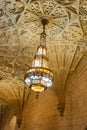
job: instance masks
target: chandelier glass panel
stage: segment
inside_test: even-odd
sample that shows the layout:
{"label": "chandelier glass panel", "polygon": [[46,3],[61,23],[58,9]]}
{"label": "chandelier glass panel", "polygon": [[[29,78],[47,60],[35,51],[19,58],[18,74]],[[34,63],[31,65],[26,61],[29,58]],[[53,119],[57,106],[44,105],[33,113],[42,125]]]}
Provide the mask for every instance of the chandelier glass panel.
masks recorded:
{"label": "chandelier glass panel", "polygon": [[38,93],[39,93],[53,86],[53,75],[52,71],[48,68],[48,59],[47,54],[46,39],[45,26],[48,22],[48,20],[46,19],[42,19],[41,22],[43,26],[43,31],[40,36],[40,44],[37,49],[35,56],[32,63],[32,67],[28,70],[24,77],[25,82],[29,87],[30,88],[34,91]]}

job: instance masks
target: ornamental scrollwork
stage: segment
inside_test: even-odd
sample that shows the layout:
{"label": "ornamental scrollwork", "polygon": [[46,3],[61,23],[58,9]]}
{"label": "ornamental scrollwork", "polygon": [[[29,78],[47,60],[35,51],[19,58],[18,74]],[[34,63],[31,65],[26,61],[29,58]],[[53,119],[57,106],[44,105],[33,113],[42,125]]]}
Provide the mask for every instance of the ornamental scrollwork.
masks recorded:
{"label": "ornamental scrollwork", "polygon": [[59,1],[61,0],[56,0],[57,2],[63,5],[68,5],[72,4],[75,0],[63,0]]}
{"label": "ornamental scrollwork", "polygon": [[16,0],[11,1],[13,0],[3,0],[0,4],[0,20],[2,24],[0,28],[3,29],[4,27],[4,29],[12,26],[17,22],[20,17],[22,12],[23,12],[24,8],[24,2]]}
{"label": "ornamental scrollwork", "polygon": [[24,9],[24,3],[20,0],[5,0],[3,1],[4,7],[8,12],[12,14],[16,14],[21,13]]}
{"label": "ornamental scrollwork", "polygon": [[65,9],[54,0],[49,1],[45,0],[47,1],[32,1],[34,2],[30,3],[29,7],[28,5],[25,12],[24,11],[23,21],[25,26],[30,30],[34,32],[41,32],[42,28],[41,27],[41,18],[44,17],[48,19],[49,21],[49,25],[48,23],[47,28],[48,32],[51,32],[53,34],[57,33],[55,32],[59,33],[64,29],[67,24],[68,20],[69,20],[68,18],[68,14]]}
{"label": "ornamental scrollwork", "polygon": [[72,41],[76,42],[77,41],[82,38],[83,33],[79,25],[78,24],[74,25],[76,24],[72,25],[74,24],[70,25],[64,30],[64,31],[62,35],[65,40]]}
{"label": "ornamental scrollwork", "polygon": [[80,20],[82,27],[83,31],[87,36],[87,0],[81,0],[80,3]]}
{"label": "ornamental scrollwork", "polygon": [[[30,0],[32,1],[26,0],[2,0],[0,7],[0,19],[1,23],[0,25],[0,29],[5,30],[5,29],[9,29],[9,27],[12,27],[13,30],[13,26],[20,27],[19,31],[21,28],[25,30],[26,32],[29,31],[30,39],[31,39],[32,35],[35,34],[38,36],[41,32],[42,30],[41,19],[44,17],[48,19],[49,23],[46,27],[46,32],[49,37],[54,36],[59,38],[56,39],[60,39],[62,37],[63,39],[71,41],[74,39],[76,42],[82,35],[82,31],[83,29],[83,33],[87,34],[87,28],[86,24],[87,20],[87,1],[85,0],[75,1],[77,0],[60,0],[62,1],[56,0]],[[77,22],[76,21],[78,18],[78,22],[77,24],[73,24],[73,21]],[[22,36],[26,37],[24,34]],[[33,33],[31,36],[30,33]],[[61,37],[59,37],[60,35]],[[79,7],[76,7],[77,6]]]}

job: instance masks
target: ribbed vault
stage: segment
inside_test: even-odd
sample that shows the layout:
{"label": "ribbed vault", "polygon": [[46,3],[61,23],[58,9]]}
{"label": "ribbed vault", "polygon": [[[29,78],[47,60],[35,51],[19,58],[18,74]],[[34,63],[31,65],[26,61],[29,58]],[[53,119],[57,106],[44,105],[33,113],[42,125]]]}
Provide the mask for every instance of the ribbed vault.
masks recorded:
{"label": "ribbed vault", "polygon": [[[30,91],[25,85],[23,81],[23,77],[25,73],[30,67],[37,47],[39,43],[39,35],[42,30],[41,24],[40,26],[40,21],[43,16],[49,20],[49,23],[46,28],[47,38],[47,45],[49,61],[49,65],[54,74],[54,87],[53,89],[56,93],[58,100],[59,105],[58,108],[62,116],[65,106],[65,102],[66,96],[74,87],[76,82],[79,78],[87,69],[87,0],[66,0],[62,1],[56,0],[1,0],[0,5],[0,98],[5,102],[15,108],[16,111],[21,115],[23,108],[29,99]],[[34,98],[32,95],[32,99]]]}

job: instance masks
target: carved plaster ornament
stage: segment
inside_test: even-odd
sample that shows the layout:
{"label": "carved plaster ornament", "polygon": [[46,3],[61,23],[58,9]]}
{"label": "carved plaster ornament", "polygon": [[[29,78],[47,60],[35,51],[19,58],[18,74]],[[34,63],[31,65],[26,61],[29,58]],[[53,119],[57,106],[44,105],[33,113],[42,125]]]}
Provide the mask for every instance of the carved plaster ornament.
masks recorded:
{"label": "carved plaster ornament", "polygon": [[[38,44],[39,40],[39,36],[42,31],[42,27],[40,22],[42,17],[44,17],[49,20],[49,24],[46,26],[47,40],[47,46],[49,54],[50,67],[53,69],[55,77],[54,79],[55,81],[54,87],[56,91],[58,98],[59,104],[58,108],[62,116],[65,108],[65,100],[68,89],[70,89],[73,85],[74,80],[71,75],[76,75],[77,78],[78,76],[84,68],[85,70],[85,67],[86,63],[85,63],[87,48],[86,42],[87,40],[87,1],[85,0],[30,0],[1,0],[0,5],[0,70],[2,71],[3,75],[4,76],[1,75],[2,79],[0,81],[0,92],[1,91],[5,92],[5,86],[6,88],[7,93],[3,94],[2,98],[7,101],[9,92],[7,89],[9,89],[8,85],[5,84],[6,81],[13,84],[22,84],[21,82],[17,83],[21,78],[29,67],[31,66],[32,60],[36,50],[35,50]],[[16,109],[18,108],[17,104],[12,101],[11,104],[15,104]],[[16,86],[15,91],[15,93],[19,91],[17,87]],[[12,90],[10,96],[13,95],[13,89],[10,90]],[[78,73],[78,68],[81,68],[79,72]],[[19,89],[23,92],[23,88]],[[17,98],[14,93],[15,100]],[[4,99],[3,95],[7,95]],[[83,68],[82,66],[82,62],[84,63]],[[73,81],[69,83],[69,80]],[[21,109],[19,106],[19,110]],[[4,84],[4,88],[2,86],[3,86]]]}

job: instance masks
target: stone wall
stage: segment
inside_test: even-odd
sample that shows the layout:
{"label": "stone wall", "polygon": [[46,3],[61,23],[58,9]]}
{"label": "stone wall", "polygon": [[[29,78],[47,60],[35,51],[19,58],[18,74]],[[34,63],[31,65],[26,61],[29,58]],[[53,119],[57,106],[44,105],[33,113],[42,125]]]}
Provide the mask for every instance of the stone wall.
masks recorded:
{"label": "stone wall", "polygon": [[71,96],[67,96],[66,99],[66,105],[65,112],[63,117],[61,117],[59,112],[58,109],[58,100],[55,92],[54,91],[49,89],[50,90],[48,90],[42,94],[40,95],[38,99],[35,99],[35,96],[32,94],[30,97],[30,101],[26,104],[23,114],[22,122],[21,126],[21,130],[71,130],[72,126],[71,127],[72,122],[71,109],[72,111],[71,106]]}
{"label": "stone wall", "polygon": [[81,74],[81,76],[77,82],[76,82],[72,92],[72,104],[71,102],[72,106],[72,130],[85,130],[85,126],[87,126],[87,73],[86,70],[82,76]]}
{"label": "stone wall", "polygon": [[70,94],[66,96],[65,109],[64,115],[65,116],[61,117],[59,112],[58,109],[58,99],[56,93],[52,90],[54,89],[49,89],[43,93],[40,94],[38,99],[36,99],[35,94],[31,93],[31,94],[28,101],[25,106],[23,111],[21,127],[20,130],[83,130],[87,130],[87,129],[85,129],[85,126],[87,126],[87,72],[85,71],[75,83],[73,86],[73,87]]}
{"label": "stone wall", "polygon": [[58,110],[57,108],[58,102],[56,94],[53,90],[50,89],[46,91],[45,92],[40,94],[37,100],[35,96],[36,95],[31,94],[30,97],[30,98],[26,105],[23,113],[23,117],[21,126],[21,130],[58,130]]}

